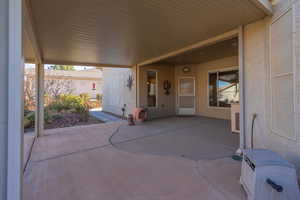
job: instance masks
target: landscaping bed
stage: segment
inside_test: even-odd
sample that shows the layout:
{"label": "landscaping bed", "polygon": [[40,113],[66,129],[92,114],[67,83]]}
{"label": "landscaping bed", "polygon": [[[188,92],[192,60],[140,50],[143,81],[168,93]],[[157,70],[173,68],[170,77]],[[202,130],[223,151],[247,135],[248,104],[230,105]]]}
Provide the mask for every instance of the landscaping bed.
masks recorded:
{"label": "landscaping bed", "polygon": [[[89,115],[89,109],[91,108],[88,96],[84,95],[79,96],[69,95],[61,95],[54,100],[45,107],[44,116],[44,129],[50,129],[68,127],[83,125],[95,124],[99,123],[103,123],[103,122]],[[24,128],[25,132],[30,132],[34,130],[35,118],[35,113],[32,111],[24,111]]]}
{"label": "landscaping bed", "polygon": [[61,115],[63,117],[59,119],[55,119],[50,123],[45,124],[45,129],[61,128],[65,127],[69,127],[83,125],[95,124],[99,123],[103,123],[103,122],[91,116],[89,116],[87,121],[82,121],[81,118],[80,114],[74,113],[69,113]]}

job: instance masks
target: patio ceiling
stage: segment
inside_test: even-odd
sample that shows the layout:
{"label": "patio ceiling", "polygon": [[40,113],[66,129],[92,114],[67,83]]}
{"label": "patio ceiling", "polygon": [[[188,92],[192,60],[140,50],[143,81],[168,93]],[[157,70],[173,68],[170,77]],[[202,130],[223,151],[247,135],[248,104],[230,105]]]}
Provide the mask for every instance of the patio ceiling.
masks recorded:
{"label": "patio ceiling", "polygon": [[159,64],[176,65],[197,64],[205,62],[208,62],[212,60],[220,59],[226,57],[238,56],[238,38],[233,38],[228,40],[222,41],[212,45],[201,47],[203,48],[198,48],[194,50],[188,51],[177,56],[172,57],[165,59],[162,60],[158,62]]}
{"label": "patio ceiling", "polygon": [[[78,0],[27,0],[30,7],[33,28],[35,32],[37,44],[41,50],[41,56],[44,63],[63,64],[79,64],[86,63],[91,65],[103,64],[126,65],[130,66],[161,55],[184,47],[234,29],[243,24],[247,24],[262,18],[269,14],[261,7],[260,0],[138,0],[90,0],[86,1]],[[33,59],[34,53],[27,36],[24,39],[24,48],[26,59]]]}

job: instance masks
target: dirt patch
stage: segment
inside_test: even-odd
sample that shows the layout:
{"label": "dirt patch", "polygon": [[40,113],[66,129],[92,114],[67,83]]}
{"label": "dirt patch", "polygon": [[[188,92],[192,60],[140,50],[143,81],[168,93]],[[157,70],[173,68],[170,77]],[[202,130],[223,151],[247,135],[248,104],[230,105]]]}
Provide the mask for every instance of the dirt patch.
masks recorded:
{"label": "dirt patch", "polygon": [[[49,123],[45,123],[44,126],[45,129],[51,129],[60,128],[77,126],[94,124],[103,123],[105,122],[103,122],[95,118],[96,117],[89,116],[87,120],[82,120],[82,116],[80,114],[76,113],[64,113],[61,117],[54,119]],[[27,128],[23,131],[26,132],[30,132],[34,131],[34,126]]]}

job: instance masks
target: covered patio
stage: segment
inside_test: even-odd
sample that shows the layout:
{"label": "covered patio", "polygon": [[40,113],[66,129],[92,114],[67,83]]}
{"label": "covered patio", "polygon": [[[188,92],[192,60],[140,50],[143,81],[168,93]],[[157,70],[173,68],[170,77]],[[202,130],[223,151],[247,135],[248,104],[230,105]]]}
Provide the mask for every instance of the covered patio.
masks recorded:
{"label": "covered patio", "polygon": [[239,183],[240,169],[240,162],[234,161],[230,157],[238,146],[238,136],[230,133],[228,121],[199,117],[190,117],[178,118],[174,117],[150,121],[134,126],[128,126],[126,122],[118,122],[85,126],[49,130],[45,130],[45,136],[37,138],[33,146],[30,160],[24,174],[24,200],[71,200],[81,199],[92,200],[100,199],[114,200],[118,199],[127,200],[161,199],[166,200],[182,199],[235,200],[245,199],[245,195]]}
{"label": "covered patio", "polygon": [[[229,1],[225,0],[211,1],[184,1],[180,0],[172,1],[162,1],[158,0],[146,1],[91,1],[87,3],[78,0],[70,2],[66,1],[26,0],[24,6],[24,33],[23,42],[25,62],[35,63],[37,80],[37,105],[36,136],[43,136],[43,87],[44,77],[43,64],[50,64],[81,65],[88,66],[124,68],[131,68],[135,83],[131,94],[137,96],[132,104],[136,107],[140,107],[142,103],[138,97],[140,93],[140,73],[143,66],[148,66],[154,63],[158,63],[194,50],[212,45],[227,40],[238,38],[239,42],[238,46],[239,56],[238,61],[240,69],[240,75],[243,75],[243,30],[242,26],[272,14],[271,3],[265,0]],[[195,26],[195,18],[200,26]]]}
{"label": "covered patio", "polygon": [[[238,182],[240,163],[229,158],[239,145],[243,145],[243,139],[239,141],[235,135],[228,133],[228,123],[221,120],[211,125],[210,119],[166,119],[159,122],[154,121],[131,130],[120,122],[86,127],[75,127],[48,131],[44,131],[44,64],[80,65],[102,67],[131,68],[135,82],[132,91],[135,97],[139,96],[139,81],[137,77],[142,67],[206,46],[237,37],[239,41],[239,61],[240,74],[243,75],[244,60],[243,56],[244,32],[243,26],[272,14],[271,3],[265,0],[251,0],[241,1],[237,0],[199,1],[189,0],[163,1],[159,0],[109,1],[28,0],[20,1],[14,0],[9,6],[9,17],[4,18],[4,30],[9,23],[9,30],[1,37],[4,41],[9,39],[8,49],[10,53],[4,64],[9,64],[9,74],[5,70],[4,78],[8,77],[6,94],[10,97],[1,106],[8,107],[7,112],[10,120],[3,125],[8,134],[8,145],[2,144],[8,153],[7,170],[8,177],[12,177],[7,186],[7,198],[13,200],[21,199],[22,191],[25,200],[100,199],[118,199],[122,200],[159,199],[241,199],[246,198]],[[22,92],[23,61],[36,64],[37,90],[36,128],[34,145],[24,145],[30,148],[31,154],[26,151],[30,158],[23,175],[22,148],[24,142],[22,132]],[[137,98],[133,102],[136,108],[141,104]],[[241,136],[244,134],[243,120],[241,120]],[[176,128],[167,120],[176,121]],[[243,96],[243,83],[241,83],[241,96]],[[230,135],[225,140],[222,134]]]}

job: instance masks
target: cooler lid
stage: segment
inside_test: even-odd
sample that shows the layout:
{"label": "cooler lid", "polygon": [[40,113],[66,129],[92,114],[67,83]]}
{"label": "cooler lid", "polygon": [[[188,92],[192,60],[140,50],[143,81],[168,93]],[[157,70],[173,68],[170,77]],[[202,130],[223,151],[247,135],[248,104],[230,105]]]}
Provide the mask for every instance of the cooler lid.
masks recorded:
{"label": "cooler lid", "polygon": [[290,168],[294,168],[294,166],[286,160],[284,159],[278,154],[272,151],[265,149],[247,149],[243,151],[244,155],[246,155],[253,164],[255,164],[256,168],[258,166],[270,166],[272,165],[289,167]]}

